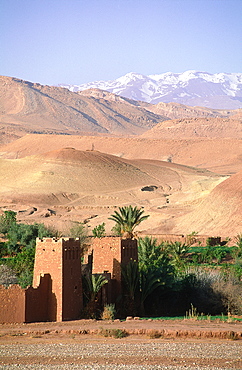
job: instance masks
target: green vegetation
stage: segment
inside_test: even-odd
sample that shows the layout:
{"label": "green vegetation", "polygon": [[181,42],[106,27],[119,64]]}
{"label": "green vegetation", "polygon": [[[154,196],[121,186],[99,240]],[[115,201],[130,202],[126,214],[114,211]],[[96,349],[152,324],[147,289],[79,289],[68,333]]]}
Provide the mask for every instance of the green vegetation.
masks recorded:
{"label": "green vegetation", "polygon": [[118,224],[120,228],[121,235],[127,238],[133,238],[134,234],[133,234],[135,227],[136,227],[143,221],[149,217],[149,215],[146,215],[142,216],[144,212],[144,210],[139,209],[135,206],[134,208],[131,205],[123,207],[119,207],[119,212],[115,210],[114,214],[110,217],[108,218]]}
{"label": "green vegetation", "polygon": [[138,239],[138,262],[132,261],[122,269],[124,288],[124,294],[123,298],[126,314],[131,315],[170,316],[175,316],[189,314],[195,316],[196,312],[201,312],[208,317],[217,314],[229,314],[236,315],[242,314],[242,261],[240,257],[241,238],[237,235],[235,247],[229,247],[222,245],[210,246],[211,240],[208,240],[209,246],[191,246],[178,242],[164,242],[158,243],[156,239],[148,237]]}
{"label": "green vegetation", "polygon": [[105,228],[105,223],[103,222],[104,223],[100,224],[93,229],[92,232],[93,236],[99,238],[101,238],[105,236],[106,235]]}
{"label": "green vegetation", "polygon": [[105,337],[112,337],[116,339],[120,339],[128,336],[128,334],[125,330],[121,329],[105,329],[101,328],[99,334]]}
{"label": "green vegetation", "polygon": [[30,225],[21,223],[17,223],[16,216],[16,212],[10,211],[5,211],[3,215],[0,218],[0,232],[2,235],[4,240],[0,245],[0,257],[9,257],[7,258],[2,258],[1,261],[9,266],[17,276],[17,283],[25,288],[29,285],[32,285],[33,270],[34,264],[36,237],[42,238],[55,235],[55,231],[45,227],[44,224],[35,223]]}
{"label": "green vegetation", "polygon": [[85,274],[87,275],[83,275],[83,286],[85,302],[85,309],[83,313],[83,316],[89,318],[96,318],[94,319],[100,318],[101,313],[101,309],[99,308],[99,304],[98,295],[103,286],[108,283],[108,281],[103,275],[99,274]]}
{"label": "green vegetation", "polygon": [[78,222],[73,222],[73,223],[72,227],[68,230],[67,229],[66,235],[67,235],[72,238],[79,238],[81,243],[81,244],[85,243],[87,236],[87,229],[84,223]]}
{"label": "green vegetation", "polygon": [[[197,241],[197,233],[193,232],[187,238],[187,243],[175,242],[160,242],[155,238],[148,237],[138,238],[138,261],[131,260],[128,264],[121,266],[123,285],[123,292],[116,305],[108,305],[103,308],[99,299],[104,286],[109,281],[102,275],[92,275],[86,274],[83,278],[85,317],[100,318],[113,320],[117,311],[118,317],[124,317],[128,315],[146,317],[185,316],[195,319],[209,318],[215,315],[242,315],[242,234],[238,234],[235,239],[235,245],[228,247],[225,242],[213,245],[217,238],[208,238],[206,247],[201,246]],[[42,238],[56,236],[56,231],[48,228],[42,224],[35,223],[30,225],[17,222],[15,212],[6,210],[0,218],[0,253],[1,263],[7,266],[9,270],[2,270],[7,282],[16,282],[24,288],[32,284],[36,237]],[[135,207],[130,206],[120,208],[109,218],[115,222],[116,232],[127,238],[134,238],[134,228],[150,216],[143,215],[144,211]],[[83,249],[87,242],[87,229],[84,223],[75,222],[67,233],[71,237],[76,237],[80,238]],[[105,222],[92,229],[93,236],[100,238],[105,236]]]}
{"label": "green vegetation", "polygon": [[114,320],[115,318],[116,312],[115,308],[115,304],[107,304],[106,306],[105,304],[101,317],[102,320]]}

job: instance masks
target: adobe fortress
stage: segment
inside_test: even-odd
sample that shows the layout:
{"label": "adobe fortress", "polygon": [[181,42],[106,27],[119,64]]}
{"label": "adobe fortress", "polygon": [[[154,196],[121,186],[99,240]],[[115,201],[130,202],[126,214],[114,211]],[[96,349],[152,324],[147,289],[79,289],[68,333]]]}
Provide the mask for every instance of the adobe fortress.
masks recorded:
{"label": "adobe fortress", "polygon": [[13,285],[6,288],[0,285],[0,323],[23,322],[48,321],[58,321],[78,319],[83,304],[82,299],[82,286],[81,273],[80,250],[80,243],[79,239],[60,238],[62,239],[43,238],[45,239],[37,239],[33,282],[33,286],[23,290],[19,285]]}
{"label": "adobe fortress", "polygon": [[[80,314],[83,307],[81,259],[80,240],[71,238],[45,238],[36,240],[36,249],[33,282],[33,286],[23,290],[19,285],[13,285],[6,288],[0,285],[0,323],[13,323],[47,321],[57,321],[72,320],[80,318]],[[121,264],[127,264],[131,259],[138,260],[137,240],[124,239],[117,237],[106,237],[99,239],[94,239],[92,245],[89,256],[85,257],[93,274],[104,274],[108,277],[109,282],[105,288],[106,293],[105,298],[105,302],[114,303],[121,292]]]}

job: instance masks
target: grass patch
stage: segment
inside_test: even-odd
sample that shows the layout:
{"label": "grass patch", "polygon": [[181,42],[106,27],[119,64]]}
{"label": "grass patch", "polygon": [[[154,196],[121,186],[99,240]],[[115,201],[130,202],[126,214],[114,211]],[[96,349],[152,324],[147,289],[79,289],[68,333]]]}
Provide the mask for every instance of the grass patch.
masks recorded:
{"label": "grass patch", "polygon": [[161,316],[163,317],[148,317],[140,318],[140,320],[183,320],[184,318],[184,316],[173,316],[175,317],[163,316],[165,317]]}
{"label": "grass patch", "polygon": [[[215,316],[199,314],[199,315],[196,316],[196,320],[201,320],[218,321],[229,322],[233,321],[237,321],[242,322],[242,318],[240,317],[236,317],[224,315],[215,315]],[[140,318],[140,320],[170,320],[168,321],[176,320],[180,320],[189,319],[190,317],[179,316],[171,317],[163,316],[165,317],[150,317]]]}
{"label": "grass patch", "polygon": [[163,337],[163,335],[160,331],[156,330],[151,330],[148,335],[150,337],[148,338],[155,339]]}
{"label": "grass patch", "polygon": [[112,337],[116,339],[118,339],[123,338],[128,336],[128,334],[125,330],[121,329],[105,329],[101,328],[100,331],[100,335],[104,336],[105,337]]}

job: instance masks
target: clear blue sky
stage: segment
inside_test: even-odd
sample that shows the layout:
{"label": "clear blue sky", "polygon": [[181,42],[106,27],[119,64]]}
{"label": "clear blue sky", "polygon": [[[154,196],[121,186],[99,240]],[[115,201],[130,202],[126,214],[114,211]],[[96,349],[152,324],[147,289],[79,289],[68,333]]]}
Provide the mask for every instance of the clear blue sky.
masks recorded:
{"label": "clear blue sky", "polygon": [[209,72],[242,72],[242,0],[0,0],[0,74],[50,85],[61,83],[79,84],[99,80],[110,80],[115,79],[129,72],[137,72],[147,75],[168,72],[183,72],[190,69]]}

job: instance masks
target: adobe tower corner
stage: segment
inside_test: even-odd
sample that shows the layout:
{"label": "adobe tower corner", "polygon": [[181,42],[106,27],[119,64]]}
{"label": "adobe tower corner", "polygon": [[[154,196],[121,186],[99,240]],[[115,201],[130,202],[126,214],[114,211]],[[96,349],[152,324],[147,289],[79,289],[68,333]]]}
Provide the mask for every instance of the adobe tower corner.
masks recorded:
{"label": "adobe tower corner", "polygon": [[48,289],[47,310],[47,316],[49,321],[57,321],[70,320],[79,318],[81,310],[83,306],[82,295],[81,265],[80,254],[80,243],[79,239],[67,238],[62,238],[58,239],[47,238],[39,239],[36,240],[36,248],[33,283],[33,287],[36,288],[39,286],[41,278],[46,274],[50,276]]}

